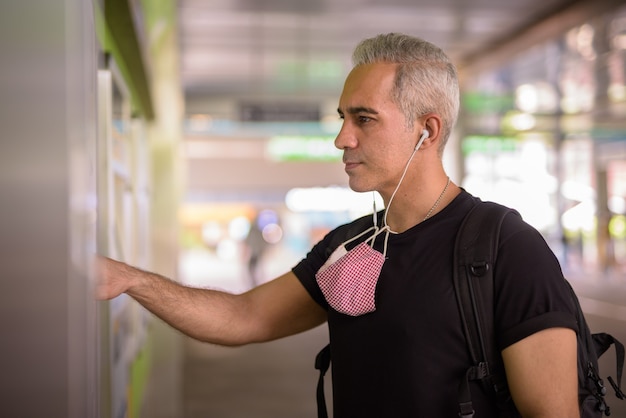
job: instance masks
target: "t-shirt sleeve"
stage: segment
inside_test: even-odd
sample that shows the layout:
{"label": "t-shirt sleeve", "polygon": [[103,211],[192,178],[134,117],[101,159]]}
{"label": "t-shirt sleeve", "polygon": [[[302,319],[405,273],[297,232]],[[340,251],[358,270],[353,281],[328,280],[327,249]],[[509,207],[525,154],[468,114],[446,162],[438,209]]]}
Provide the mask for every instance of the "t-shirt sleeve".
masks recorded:
{"label": "t-shirt sleeve", "polygon": [[326,253],[327,243],[327,239],[325,238],[316,244],[306,256],[305,258],[292,268],[292,271],[296,276],[314,300],[325,309],[328,309],[328,304],[324,297],[322,292],[316,281],[315,275],[316,273],[326,260],[324,256]]}
{"label": "t-shirt sleeve", "polygon": [[[316,280],[315,275],[320,268],[327,260],[335,249],[345,241],[372,226],[371,216],[364,216],[350,223],[342,225],[329,232],[322,240],[317,243],[305,257],[297,265],[292,268],[293,272],[314,300],[326,310],[329,306]],[[358,244],[358,240],[346,247],[349,249]]]}
{"label": "t-shirt sleeve", "polygon": [[564,278],[557,259],[539,232],[516,216],[509,215],[505,218],[502,228],[497,260],[495,264],[495,298],[496,302],[495,313],[495,323],[498,346],[501,350],[541,330],[556,327],[564,327],[578,331],[575,315],[575,306],[567,283]]}

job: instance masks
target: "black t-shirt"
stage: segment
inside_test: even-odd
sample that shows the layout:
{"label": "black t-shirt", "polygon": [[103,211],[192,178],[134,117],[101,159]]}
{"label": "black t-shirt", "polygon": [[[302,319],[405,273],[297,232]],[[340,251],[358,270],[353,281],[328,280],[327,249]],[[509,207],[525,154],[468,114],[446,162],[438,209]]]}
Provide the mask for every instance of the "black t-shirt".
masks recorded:
{"label": "black t-shirt", "polygon": [[[471,362],[461,324],[452,279],[452,261],[455,236],[463,218],[478,199],[464,191],[438,214],[402,233],[389,235],[386,259],[376,287],[376,311],[357,317],[341,314],[328,305],[315,279],[315,274],[338,244],[373,225],[370,215],[331,231],[293,270],[314,300],[327,310],[332,360],[333,406],[335,418],[457,417],[457,386]],[[540,234],[517,216],[508,215],[502,225],[498,258],[495,264],[495,325],[498,347],[502,349],[540,330],[552,327],[566,327],[576,330],[573,307],[558,262]],[[472,398],[478,418],[496,417],[492,402],[476,383],[472,388]],[[376,239],[375,248],[382,252],[383,234]],[[348,249],[359,243],[352,242]]]}

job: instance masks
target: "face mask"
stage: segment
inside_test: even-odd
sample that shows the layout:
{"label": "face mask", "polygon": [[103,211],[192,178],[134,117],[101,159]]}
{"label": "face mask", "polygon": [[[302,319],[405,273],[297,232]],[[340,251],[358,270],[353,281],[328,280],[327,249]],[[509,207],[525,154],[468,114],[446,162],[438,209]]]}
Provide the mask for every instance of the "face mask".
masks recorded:
{"label": "face mask", "polygon": [[[316,274],[316,280],[326,300],[332,308],[341,313],[353,316],[359,316],[376,310],[375,295],[378,279],[386,257],[387,245],[390,229],[386,221],[388,212],[394,197],[404,179],[410,163],[427,135],[426,131],[414,149],[405,167],[400,180],[389,201],[384,215],[382,228],[378,227],[375,204],[373,212],[373,227],[346,241],[337,248]],[[349,251],[344,247],[349,243],[366,234],[373,230],[372,236]],[[379,252],[372,247],[376,237],[381,233],[385,233],[383,253]]]}
{"label": "face mask", "polygon": [[[375,292],[379,276],[385,259],[388,231],[377,227],[372,227],[340,245],[331,255],[327,261],[316,274],[316,279],[329,305],[338,312],[352,316],[358,316],[375,311]],[[386,232],[384,254],[372,248],[376,236],[382,232]],[[344,247],[349,243],[371,231],[374,231],[372,236],[349,251]]]}

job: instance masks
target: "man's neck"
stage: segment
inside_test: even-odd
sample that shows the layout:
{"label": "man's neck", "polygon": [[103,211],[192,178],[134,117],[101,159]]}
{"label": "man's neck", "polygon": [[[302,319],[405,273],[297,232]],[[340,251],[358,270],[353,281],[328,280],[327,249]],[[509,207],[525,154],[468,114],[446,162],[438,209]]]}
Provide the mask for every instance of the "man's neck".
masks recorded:
{"label": "man's neck", "polygon": [[451,181],[448,185],[448,177],[444,177],[442,181],[437,181],[436,186],[434,185],[425,190],[411,194],[403,194],[399,191],[394,198],[386,220],[387,224],[393,232],[401,233],[424,221],[425,220],[434,216],[446,207],[461,191],[459,187]]}

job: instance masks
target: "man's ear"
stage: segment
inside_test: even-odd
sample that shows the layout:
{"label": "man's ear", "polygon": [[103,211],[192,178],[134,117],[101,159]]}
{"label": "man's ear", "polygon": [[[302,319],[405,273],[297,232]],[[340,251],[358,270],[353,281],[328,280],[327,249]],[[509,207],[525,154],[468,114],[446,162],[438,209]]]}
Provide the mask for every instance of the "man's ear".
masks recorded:
{"label": "man's ear", "polygon": [[[439,141],[441,133],[442,122],[440,117],[436,114],[425,114],[422,118],[424,128],[422,129],[428,131],[428,136],[424,140],[421,146],[421,148],[425,149],[432,146],[433,144],[437,144]],[[420,131],[420,134],[424,131]]]}

